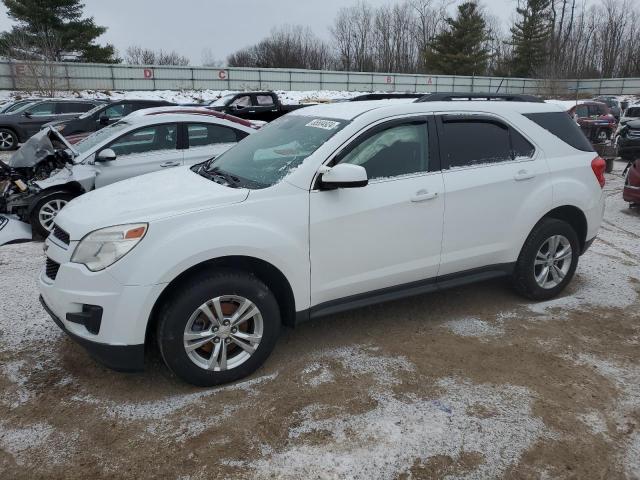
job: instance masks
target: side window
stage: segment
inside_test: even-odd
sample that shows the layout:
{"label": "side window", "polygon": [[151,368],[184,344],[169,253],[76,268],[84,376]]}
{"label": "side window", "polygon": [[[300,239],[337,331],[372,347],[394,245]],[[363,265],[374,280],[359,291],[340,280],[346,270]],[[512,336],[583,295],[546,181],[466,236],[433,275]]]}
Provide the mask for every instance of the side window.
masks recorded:
{"label": "side window", "polygon": [[100,116],[105,116],[111,119],[118,119],[123,117],[129,114],[131,110],[131,106],[124,104],[114,105],[109,107],[102,112]]}
{"label": "side window", "polygon": [[578,105],[575,109],[575,115],[580,118],[588,117],[589,115],[589,107],[586,105]]}
{"label": "side window", "polygon": [[35,105],[27,109],[27,112],[34,116],[44,116],[53,115],[55,112],[55,103],[51,102],[44,102]]}
{"label": "side window", "polygon": [[443,146],[442,151],[446,158],[449,167],[461,167],[489,163],[493,163],[512,160],[512,155],[509,134],[509,129],[506,125],[496,122],[484,120],[477,120],[468,118],[460,119],[447,119],[446,116],[443,120]]}
{"label": "side window", "polygon": [[226,127],[217,125],[197,124],[188,124],[187,128],[189,144],[190,148],[215,144],[222,143],[234,143],[238,141],[235,131],[233,129]]}
{"label": "side window", "polygon": [[250,107],[251,105],[251,100],[249,95],[246,95],[238,97],[229,105],[232,107],[238,106],[243,107]]}
{"label": "side window", "polygon": [[115,141],[109,146],[119,157],[134,154],[165,150],[172,150],[176,149],[177,143],[177,128],[176,124],[161,125],[146,127],[124,135]]}
{"label": "side window", "polygon": [[364,166],[370,180],[424,172],[428,171],[428,133],[426,121],[393,126],[372,135],[360,142],[341,159],[339,163],[347,163]]}
{"label": "side window", "polygon": [[57,112],[62,114],[75,113],[83,113],[88,111],[95,107],[95,105],[87,103],[67,102],[62,102],[58,104]]}
{"label": "side window", "polygon": [[511,128],[510,131],[513,154],[514,158],[532,158],[535,152],[535,147],[519,133]]}
{"label": "side window", "polygon": [[265,107],[269,107],[274,106],[274,102],[272,97],[269,95],[257,95],[256,98],[257,106]]}

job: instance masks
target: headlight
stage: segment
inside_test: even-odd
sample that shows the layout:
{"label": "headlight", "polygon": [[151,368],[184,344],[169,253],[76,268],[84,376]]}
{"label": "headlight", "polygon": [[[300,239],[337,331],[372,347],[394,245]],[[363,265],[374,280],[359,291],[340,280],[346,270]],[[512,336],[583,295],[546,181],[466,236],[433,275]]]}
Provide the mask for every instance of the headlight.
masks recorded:
{"label": "headlight", "polygon": [[75,263],[83,264],[90,270],[95,272],[105,269],[119,260],[135,247],[144,237],[148,228],[148,223],[140,223],[108,227],[91,232],[80,241],[73,254],[71,261]]}

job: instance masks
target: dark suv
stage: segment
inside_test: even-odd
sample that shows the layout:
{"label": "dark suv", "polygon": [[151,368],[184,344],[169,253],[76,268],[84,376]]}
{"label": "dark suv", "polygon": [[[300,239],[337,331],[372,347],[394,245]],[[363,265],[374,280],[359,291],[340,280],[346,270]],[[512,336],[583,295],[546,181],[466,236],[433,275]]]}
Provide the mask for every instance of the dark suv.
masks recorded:
{"label": "dark suv", "polygon": [[74,118],[83,113],[105,103],[99,100],[42,100],[29,103],[6,114],[0,114],[0,151],[12,150],[17,148],[19,144],[24,142],[40,130],[43,125],[54,120]]}
{"label": "dark suv", "polygon": [[84,113],[77,118],[60,120],[48,123],[44,126],[50,126],[54,128],[64,136],[75,135],[94,132],[117,121],[135,111],[142,109],[176,105],[170,102],[161,100],[120,100],[115,102],[103,103]]}

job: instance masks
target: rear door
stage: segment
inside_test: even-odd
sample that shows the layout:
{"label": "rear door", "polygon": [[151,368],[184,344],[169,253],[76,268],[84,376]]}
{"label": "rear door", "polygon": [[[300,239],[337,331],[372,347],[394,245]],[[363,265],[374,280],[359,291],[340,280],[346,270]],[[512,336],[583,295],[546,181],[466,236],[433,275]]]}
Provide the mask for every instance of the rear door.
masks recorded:
{"label": "rear door", "polygon": [[178,131],[178,125],[174,123],[155,125],[140,128],[125,134],[104,147],[112,149],[118,157],[114,160],[107,162],[95,162],[97,173],[95,186],[98,188],[125,179],[159,170],[181,166],[183,162],[183,151],[177,149]]}
{"label": "rear door", "polygon": [[245,136],[244,132],[225,126],[215,124],[199,123],[185,123],[180,125],[183,127],[186,140],[186,147],[184,150],[184,161],[185,165],[194,165],[216,157],[235,145],[239,140]]}
{"label": "rear door", "polygon": [[248,118],[253,120],[270,121],[276,118],[278,113],[278,107],[272,95],[268,94],[253,94],[252,97],[253,108],[249,113]]}
{"label": "rear door", "polygon": [[548,181],[549,171],[543,155],[525,136],[500,118],[489,115],[448,114],[437,116],[442,159],[446,206],[443,231],[442,259],[439,276],[514,262],[522,245],[522,226],[533,227],[540,215],[552,207],[552,189]]}

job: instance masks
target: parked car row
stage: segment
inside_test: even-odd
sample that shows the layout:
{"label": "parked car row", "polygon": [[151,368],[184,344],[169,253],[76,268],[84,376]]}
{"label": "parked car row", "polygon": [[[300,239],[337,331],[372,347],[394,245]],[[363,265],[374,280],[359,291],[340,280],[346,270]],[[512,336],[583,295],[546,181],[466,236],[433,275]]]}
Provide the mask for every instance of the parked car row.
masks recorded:
{"label": "parked car row", "polygon": [[[158,145],[157,154],[181,150],[184,165],[112,183],[76,198],[55,216],[45,245],[46,261],[38,281],[43,306],[58,325],[104,364],[123,371],[143,368],[145,350],[154,338],[167,366],[181,378],[196,385],[209,386],[242,378],[257,369],[274,349],[280,328],[353,308],[491,278],[509,276],[518,292],[534,301],[554,298],[571,282],[579,259],[597,235],[604,211],[604,164],[573,120],[560,109],[528,96],[483,95],[480,102],[477,95],[433,94],[414,101],[361,101],[312,106],[291,112],[258,130],[244,131],[233,121],[224,135],[214,128],[213,137],[230,141],[233,128],[248,136],[215,158],[185,162],[190,149],[210,140],[212,125],[220,126],[221,118],[194,122],[195,113],[134,114],[64,150],[67,176],[89,175],[89,185],[101,182],[120,157],[148,145]],[[58,133],[49,128],[49,140]]]}
{"label": "parked car row", "polygon": [[0,185],[0,211],[15,221],[0,228],[0,244],[25,238],[31,238],[32,233],[26,225],[18,225],[15,220],[32,226],[35,236],[46,237],[53,228],[53,221],[59,212],[70,200],[88,192],[120,180],[159,170],[194,164],[214,158],[256,130],[256,126],[249,122],[205,109],[185,109],[181,107],[162,107],[140,111],[141,115],[131,115],[90,135],[73,145],[55,128],[49,127],[35,135],[6,163],[0,161],[0,179],[5,179]]}

